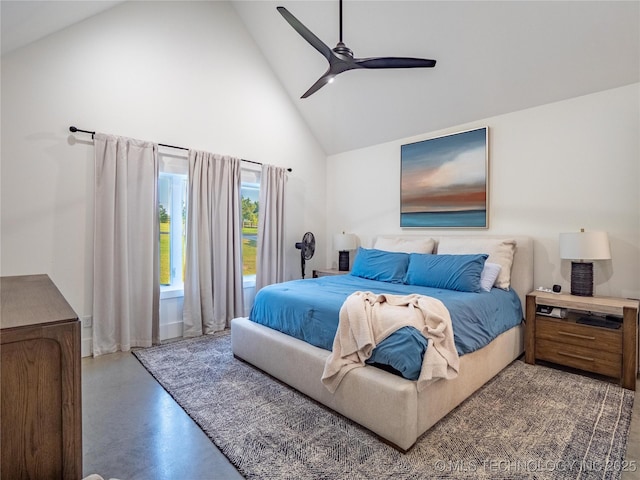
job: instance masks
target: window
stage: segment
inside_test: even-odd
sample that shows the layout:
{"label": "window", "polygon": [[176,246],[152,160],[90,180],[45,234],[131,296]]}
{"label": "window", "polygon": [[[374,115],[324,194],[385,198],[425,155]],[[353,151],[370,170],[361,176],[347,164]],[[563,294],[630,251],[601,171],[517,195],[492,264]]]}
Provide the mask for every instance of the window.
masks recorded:
{"label": "window", "polygon": [[[167,157],[161,163],[158,186],[160,237],[159,241],[161,298],[166,298],[183,295],[186,254],[186,221],[188,190],[188,180],[186,163],[177,162],[175,157]],[[260,183],[260,171],[243,167],[241,185],[242,233],[243,283],[246,288],[255,285],[257,246],[257,232]]]}
{"label": "window", "polygon": [[169,292],[173,292],[177,295],[182,295],[184,286],[184,277],[186,254],[186,225],[187,203],[187,189],[188,185],[186,173],[181,173],[182,169],[171,168],[165,164],[159,175],[158,186],[158,192],[160,235],[159,241],[160,267],[160,281],[162,297],[167,298]]}
{"label": "window", "polygon": [[260,181],[260,171],[248,168],[242,168],[241,196],[242,220],[242,247],[243,269],[243,282],[245,287],[251,286],[255,285],[257,247],[257,234],[259,203]]}

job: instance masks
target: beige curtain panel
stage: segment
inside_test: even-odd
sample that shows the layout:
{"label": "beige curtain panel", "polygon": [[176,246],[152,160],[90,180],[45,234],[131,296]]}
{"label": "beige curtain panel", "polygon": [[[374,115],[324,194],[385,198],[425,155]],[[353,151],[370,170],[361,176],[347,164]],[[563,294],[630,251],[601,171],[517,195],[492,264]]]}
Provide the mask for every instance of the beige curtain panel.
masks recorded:
{"label": "beige curtain panel", "polygon": [[125,350],[135,346],[147,347],[159,341],[159,291],[157,189],[159,168],[156,144],[128,138],[96,133],[94,138],[95,152],[94,274],[93,279],[93,356]]}
{"label": "beige curtain panel", "polygon": [[256,292],[261,288],[267,285],[284,281],[285,277],[285,191],[287,178],[286,169],[269,165],[262,165],[259,205],[257,266],[256,277]]}
{"label": "beige curtain panel", "polygon": [[229,327],[231,319],[243,315],[241,210],[241,160],[237,158],[189,150],[189,174],[186,259],[183,314],[183,336],[189,337],[213,333]]}

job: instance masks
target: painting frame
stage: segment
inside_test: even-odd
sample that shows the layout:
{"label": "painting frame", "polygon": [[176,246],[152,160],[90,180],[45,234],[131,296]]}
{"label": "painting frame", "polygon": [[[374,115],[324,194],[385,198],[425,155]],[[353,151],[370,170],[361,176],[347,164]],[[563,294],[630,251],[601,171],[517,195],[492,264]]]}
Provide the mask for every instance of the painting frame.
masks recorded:
{"label": "painting frame", "polygon": [[489,229],[489,126],[484,126],[401,145],[400,200],[400,228],[408,228]]}

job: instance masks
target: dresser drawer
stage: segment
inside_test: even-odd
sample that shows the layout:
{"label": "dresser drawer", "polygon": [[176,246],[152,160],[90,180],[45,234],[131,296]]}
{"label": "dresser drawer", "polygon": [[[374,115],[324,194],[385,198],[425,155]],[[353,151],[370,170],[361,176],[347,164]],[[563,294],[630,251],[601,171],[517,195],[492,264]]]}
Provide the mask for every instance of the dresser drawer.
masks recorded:
{"label": "dresser drawer", "polygon": [[622,351],[622,329],[616,329],[616,330],[583,325],[568,321],[552,319],[538,316],[536,319],[536,327],[535,336],[537,340],[547,340],[570,345],[586,347],[590,349],[618,354]]}
{"label": "dresser drawer", "polygon": [[620,378],[622,371],[622,355],[619,353],[608,352],[601,349],[574,345],[540,338],[536,341],[535,354],[536,358],[543,360],[588,371],[612,377]]}

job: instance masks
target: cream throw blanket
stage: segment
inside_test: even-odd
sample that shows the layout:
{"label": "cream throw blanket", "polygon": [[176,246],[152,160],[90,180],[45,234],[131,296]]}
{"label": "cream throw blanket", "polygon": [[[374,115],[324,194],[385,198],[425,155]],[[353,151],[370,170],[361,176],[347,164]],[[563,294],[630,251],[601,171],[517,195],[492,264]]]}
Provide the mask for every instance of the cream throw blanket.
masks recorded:
{"label": "cream throw blanket", "polygon": [[322,381],[327,389],[334,394],[345,375],[352,369],[364,366],[376,345],[395,331],[405,326],[412,326],[419,330],[429,341],[423,360],[420,376],[417,381],[417,388],[419,392],[430,382],[439,378],[453,379],[458,375],[459,359],[455,346],[451,321],[448,310],[440,300],[430,297],[414,294],[404,296],[366,292],[355,292],[347,298],[340,310],[338,328],[334,340],[332,352],[326,360]]}

